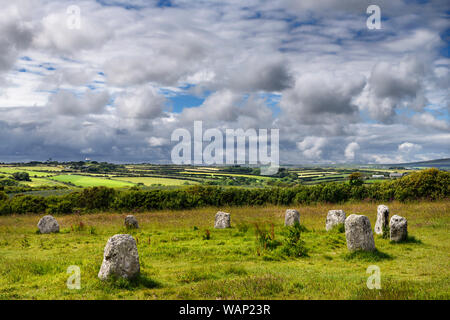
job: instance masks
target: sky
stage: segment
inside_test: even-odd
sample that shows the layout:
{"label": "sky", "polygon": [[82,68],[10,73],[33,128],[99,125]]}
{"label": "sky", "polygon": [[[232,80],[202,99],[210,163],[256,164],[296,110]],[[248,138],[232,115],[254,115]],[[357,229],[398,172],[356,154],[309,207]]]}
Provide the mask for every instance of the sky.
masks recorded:
{"label": "sky", "polygon": [[[0,163],[51,159],[63,161],[91,159],[101,161],[124,162],[170,163],[170,153],[175,144],[170,139],[173,131],[181,127],[193,131],[194,121],[203,121],[203,128],[280,129],[280,164],[399,163],[450,157],[450,98],[449,94],[450,42],[450,3],[446,0],[412,1],[250,0],[246,1],[186,0],[86,0],[82,1],[18,0],[0,0]],[[378,5],[381,11],[381,29],[368,29],[366,22],[370,15],[366,11],[369,5]]]}

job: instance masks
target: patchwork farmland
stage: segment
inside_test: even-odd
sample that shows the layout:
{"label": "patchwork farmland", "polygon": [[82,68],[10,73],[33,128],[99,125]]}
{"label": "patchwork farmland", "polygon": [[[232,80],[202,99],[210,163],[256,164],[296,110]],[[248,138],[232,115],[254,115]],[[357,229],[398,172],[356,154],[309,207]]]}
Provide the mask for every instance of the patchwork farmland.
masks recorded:
{"label": "patchwork farmland", "polygon": [[[203,167],[168,165],[139,164],[119,165],[90,161],[88,162],[53,163],[0,164],[0,185],[7,189],[8,193],[21,193],[60,189],[75,190],[85,188],[102,186],[111,188],[124,189],[136,187],[144,189],[165,188],[171,188],[198,185],[236,186],[250,188],[271,186],[288,187],[298,185],[313,185],[332,182],[341,183],[347,182],[351,174],[358,171],[364,184],[370,184],[396,178],[390,177],[392,173],[406,175],[424,167],[378,167],[374,166],[332,167],[301,167],[289,166],[281,167],[278,173],[272,176],[261,175],[258,168],[236,166],[222,167]],[[17,179],[13,176],[18,173],[28,173],[28,179]]]}

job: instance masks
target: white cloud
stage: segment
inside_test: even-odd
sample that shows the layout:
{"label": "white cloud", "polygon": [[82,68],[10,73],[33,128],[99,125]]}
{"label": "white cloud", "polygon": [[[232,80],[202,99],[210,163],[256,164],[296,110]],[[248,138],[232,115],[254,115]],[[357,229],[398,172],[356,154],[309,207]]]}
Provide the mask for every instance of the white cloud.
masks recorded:
{"label": "white cloud", "polygon": [[297,146],[299,150],[301,150],[304,156],[309,159],[320,159],[322,155],[323,151],[322,149],[326,146],[327,142],[325,138],[321,137],[307,137],[302,141],[297,143]]}
{"label": "white cloud", "polygon": [[358,143],[356,142],[352,142],[348,144],[345,150],[345,155],[346,159],[350,160],[354,160],[356,155],[356,151],[360,149],[360,147]]}
{"label": "white cloud", "polygon": [[401,152],[405,153],[409,153],[416,152],[422,149],[422,148],[420,145],[408,142],[404,142],[398,146],[398,150]]}

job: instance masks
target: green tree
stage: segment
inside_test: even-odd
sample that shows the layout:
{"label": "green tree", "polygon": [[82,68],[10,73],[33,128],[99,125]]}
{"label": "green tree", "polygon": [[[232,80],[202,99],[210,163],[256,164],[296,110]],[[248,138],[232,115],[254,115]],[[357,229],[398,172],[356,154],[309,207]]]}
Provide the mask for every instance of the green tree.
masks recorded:
{"label": "green tree", "polygon": [[31,181],[29,174],[30,173],[24,172],[14,172],[13,175],[12,174],[14,180],[19,181]]}
{"label": "green tree", "polygon": [[349,184],[352,186],[361,186],[363,183],[363,175],[359,172],[354,172],[350,174],[348,178],[349,180]]}

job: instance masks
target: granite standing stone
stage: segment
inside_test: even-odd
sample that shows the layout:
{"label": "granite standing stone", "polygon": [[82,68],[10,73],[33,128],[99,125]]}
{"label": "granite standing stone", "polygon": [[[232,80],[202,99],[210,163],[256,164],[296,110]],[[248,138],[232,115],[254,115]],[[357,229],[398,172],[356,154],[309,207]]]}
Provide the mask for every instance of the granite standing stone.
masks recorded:
{"label": "granite standing stone", "polygon": [[387,206],[383,205],[379,205],[377,209],[377,218],[374,230],[376,234],[382,235],[383,233],[383,229],[387,228],[389,224],[389,209]]}
{"label": "granite standing stone", "polygon": [[108,241],[104,249],[104,257],[102,265],[98,275],[101,280],[105,280],[113,276],[128,279],[132,279],[140,273],[140,267],[139,258],[136,241],[131,235],[125,234],[118,234],[111,237]]}
{"label": "granite standing stone", "polygon": [[370,222],[367,216],[353,214],[346,218],[345,223],[345,231],[347,246],[350,251],[360,250],[369,251],[375,250],[375,246],[373,234]]}
{"label": "granite standing stone", "polygon": [[215,224],[214,228],[219,229],[223,229],[232,227],[231,226],[231,222],[230,213],[220,211],[216,213],[215,220]]}
{"label": "granite standing stone", "polygon": [[393,215],[391,219],[389,224],[390,230],[390,240],[396,242],[398,242],[403,241],[407,239],[407,219],[403,217],[397,215]]}
{"label": "granite standing stone", "polygon": [[59,225],[57,221],[54,217],[50,215],[47,215],[40,219],[37,226],[39,229],[41,234],[44,234],[55,233],[59,232]]}
{"label": "granite standing stone", "polygon": [[137,219],[132,215],[128,215],[125,219],[124,223],[127,228],[134,229],[138,229],[139,227],[139,225]]}
{"label": "granite standing stone", "polygon": [[340,224],[345,224],[346,214],[343,210],[329,210],[327,215],[326,224],[326,230],[328,231],[332,229]]}
{"label": "granite standing stone", "polygon": [[287,209],[285,213],[285,226],[292,226],[296,224],[300,224],[300,214],[297,210],[293,209]]}

